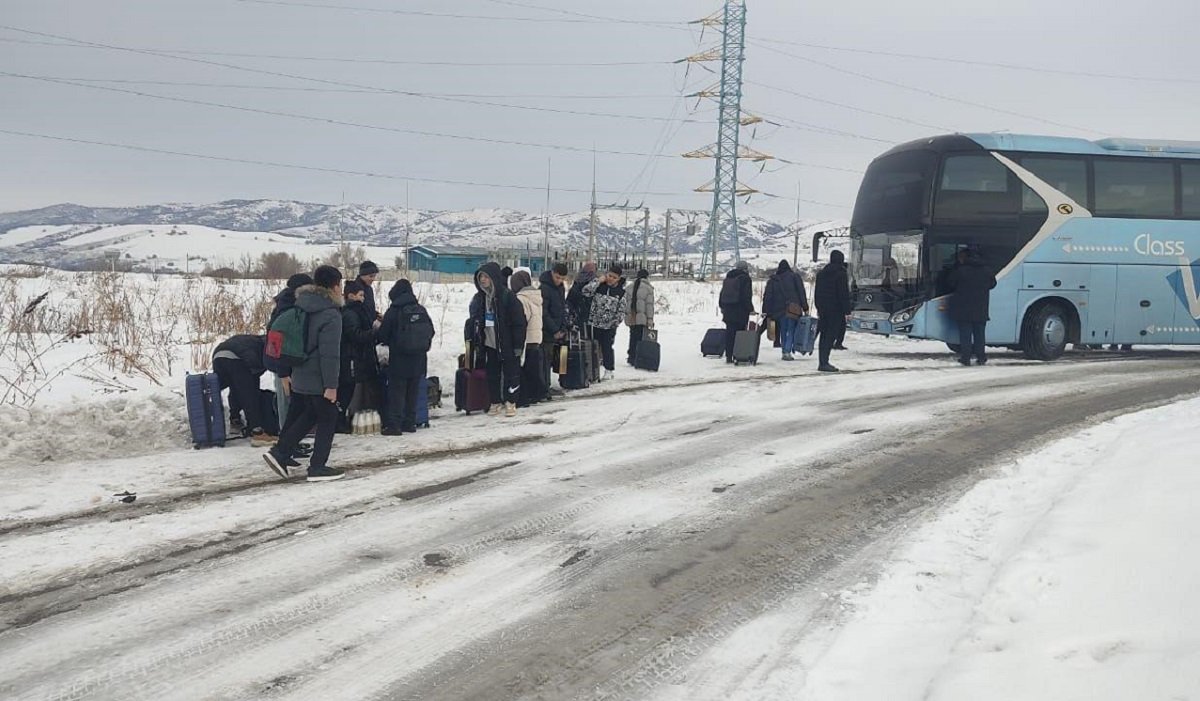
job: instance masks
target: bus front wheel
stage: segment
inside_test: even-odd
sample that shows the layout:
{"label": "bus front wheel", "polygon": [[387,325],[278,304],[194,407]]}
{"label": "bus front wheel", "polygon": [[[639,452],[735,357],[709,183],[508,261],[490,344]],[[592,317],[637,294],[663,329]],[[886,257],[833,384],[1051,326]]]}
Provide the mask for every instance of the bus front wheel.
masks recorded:
{"label": "bus front wheel", "polygon": [[1027,314],[1024,324],[1022,336],[1022,349],[1028,358],[1043,361],[1050,361],[1059,358],[1065,350],[1068,337],[1068,319],[1066,311],[1058,304],[1052,303],[1038,307]]}

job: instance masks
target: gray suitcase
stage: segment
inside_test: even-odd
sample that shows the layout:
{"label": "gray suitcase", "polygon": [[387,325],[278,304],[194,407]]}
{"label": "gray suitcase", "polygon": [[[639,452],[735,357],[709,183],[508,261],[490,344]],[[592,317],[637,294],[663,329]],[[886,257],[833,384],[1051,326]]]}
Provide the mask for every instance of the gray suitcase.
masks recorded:
{"label": "gray suitcase", "polygon": [[757,330],[745,330],[736,332],[733,351],[733,359],[736,365],[741,365],[747,364],[754,365],[757,363],[760,339],[760,336]]}

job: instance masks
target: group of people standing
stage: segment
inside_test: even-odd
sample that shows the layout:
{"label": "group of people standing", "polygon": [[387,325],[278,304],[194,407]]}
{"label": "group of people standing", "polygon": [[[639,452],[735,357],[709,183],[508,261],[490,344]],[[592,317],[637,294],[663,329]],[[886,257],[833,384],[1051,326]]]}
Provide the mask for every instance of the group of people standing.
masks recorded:
{"label": "group of people standing", "polygon": [[[839,372],[829,361],[833,349],[845,350],[844,337],[852,309],[848,272],[843,252],[834,249],[829,263],[817,273],[813,300],[818,316],[818,370],[825,372]],[[762,316],[765,322],[773,322],[779,330],[779,343],[784,361],[794,361],[800,320],[810,314],[810,307],[803,277],[785,260],[781,260],[764,288]],[[719,305],[726,328],[725,343],[726,363],[734,363],[734,346],[737,333],[748,328],[756,312],[753,302],[753,284],[746,261],[740,261],[726,275],[719,297]]]}
{"label": "group of people standing", "polygon": [[555,348],[574,339],[595,339],[600,345],[605,379],[613,378],[615,370],[615,337],[622,320],[630,327],[629,361],[632,365],[637,343],[654,323],[654,293],[647,270],[639,270],[631,292],[627,292],[622,268],[615,264],[598,277],[595,264],[586,262],[568,289],[568,267],[561,262],[539,276],[536,286],[528,271],[500,267],[499,263],[487,262],[474,275],[476,293],[472,300],[464,337],[478,357],[464,359],[486,369],[490,402],[488,415],[514,417],[519,407],[551,399],[562,392],[551,385],[551,374]]}

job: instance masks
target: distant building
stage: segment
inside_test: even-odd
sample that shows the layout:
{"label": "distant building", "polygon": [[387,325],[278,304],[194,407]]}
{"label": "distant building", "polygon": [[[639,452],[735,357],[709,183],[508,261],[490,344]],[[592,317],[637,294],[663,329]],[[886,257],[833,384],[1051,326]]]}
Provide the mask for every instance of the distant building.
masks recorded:
{"label": "distant building", "polygon": [[413,271],[428,271],[449,274],[472,274],[483,264],[489,260],[489,251],[483,248],[454,246],[422,246],[412,247],[408,253],[408,268]]}

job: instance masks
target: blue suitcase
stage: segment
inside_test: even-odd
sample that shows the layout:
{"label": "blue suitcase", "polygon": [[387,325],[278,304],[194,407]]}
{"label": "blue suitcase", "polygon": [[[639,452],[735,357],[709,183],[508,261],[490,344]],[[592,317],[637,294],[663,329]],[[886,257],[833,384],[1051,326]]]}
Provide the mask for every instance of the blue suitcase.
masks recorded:
{"label": "blue suitcase", "polygon": [[194,448],[217,447],[224,447],[226,439],[226,422],[219,378],[216,373],[187,375],[185,382],[185,395],[190,429]]}
{"label": "blue suitcase", "polygon": [[796,327],[793,345],[793,351],[805,355],[811,355],[814,350],[815,341],[817,334],[817,318],[807,315],[805,315],[796,320]]}
{"label": "blue suitcase", "polygon": [[703,356],[723,356],[725,353],[725,338],[726,330],[723,328],[714,328],[706,331],[701,343],[701,352]]}

